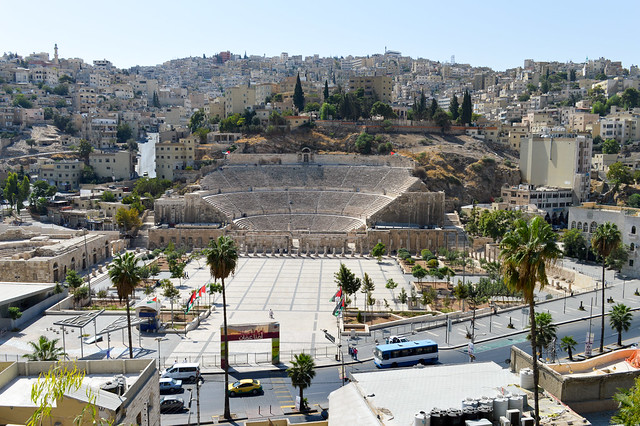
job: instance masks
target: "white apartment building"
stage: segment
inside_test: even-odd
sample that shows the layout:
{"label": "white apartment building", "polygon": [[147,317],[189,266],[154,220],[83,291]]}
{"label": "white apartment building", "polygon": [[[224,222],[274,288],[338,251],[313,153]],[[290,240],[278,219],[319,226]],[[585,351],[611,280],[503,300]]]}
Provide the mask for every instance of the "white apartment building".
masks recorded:
{"label": "white apartment building", "polygon": [[585,203],[578,207],[569,207],[568,229],[580,229],[589,245],[594,232],[598,226],[606,222],[614,223],[620,231],[622,236],[622,242],[628,249],[628,254],[629,258],[626,265],[622,269],[622,273],[627,276],[636,278],[640,277],[640,263],[638,249],[640,242],[640,209],[636,209],[628,207],[623,207],[603,205],[597,205],[594,203]]}
{"label": "white apartment building", "polygon": [[94,151],[89,156],[89,163],[98,177],[105,178],[111,178],[114,180],[125,180],[133,178],[135,170],[134,167],[134,157],[133,153],[127,150],[118,150],[116,151]]}
{"label": "white apartment building", "polygon": [[50,185],[55,185],[59,189],[65,191],[74,190],[78,188],[80,174],[84,167],[84,163],[77,160],[62,160],[58,161],[49,161],[44,164],[40,165],[39,179],[44,180]]}
{"label": "white apartment building", "polygon": [[544,134],[532,135],[521,140],[520,151],[520,164],[522,179],[525,183],[533,185],[572,189],[574,194],[574,204],[586,201],[590,191],[590,174],[592,151],[592,140],[590,136],[576,135],[559,129],[555,131],[550,130]]}
{"label": "white apartment building", "polygon": [[573,205],[573,190],[569,188],[536,187],[532,185],[524,184],[516,186],[503,186],[501,190],[501,196],[504,202],[511,208],[518,206],[524,206],[533,205],[540,210],[547,212],[551,216],[555,215],[566,210]]}

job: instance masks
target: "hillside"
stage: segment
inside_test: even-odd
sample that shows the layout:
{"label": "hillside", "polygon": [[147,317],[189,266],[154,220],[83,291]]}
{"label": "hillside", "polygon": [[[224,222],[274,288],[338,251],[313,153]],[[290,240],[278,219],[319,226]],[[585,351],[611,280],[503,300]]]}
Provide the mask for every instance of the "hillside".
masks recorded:
{"label": "hillside", "polygon": [[[453,136],[402,134],[381,134],[376,143],[391,142],[396,153],[414,158],[419,165],[414,172],[433,191],[445,191],[447,202],[447,212],[476,200],[482,204],[500,196],[500,189],[503,184],[516,185],[520,182],[517,153],[496,145],[489,144],[467,136]],[[314,130],[294,132],[290,134],[269,136],[262,135],[241,139],[236,143],[243,153],[294,153],[305,147],[321,152],[355,152],[355,142],[359,133],[339,133],[327,134]]]}

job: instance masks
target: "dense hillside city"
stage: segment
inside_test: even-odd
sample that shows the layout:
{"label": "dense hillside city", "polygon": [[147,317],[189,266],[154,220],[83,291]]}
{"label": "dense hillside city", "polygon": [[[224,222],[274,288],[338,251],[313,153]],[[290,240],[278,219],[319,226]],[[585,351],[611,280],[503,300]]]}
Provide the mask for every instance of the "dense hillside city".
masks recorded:
{"label": "dense hillside city", "polygon": [[[611,59],[586,59],[582,63],[526,60],[518,67],[506,70],[406,56],[394,49],[363,56],[329,57],[282,54],[271,57],[226,51],[119,69],[108,58],[87,63],[81,58],[65,58],[64,46],[52,45],[52,51],[28,54],[5,52],[0,58],[0,296],[0,424],[26,424],[31,416],[47,416],[63,425],[85,405],[97,407],[102,420],[120,424],[191,424],[192,418],[237,419],[256,425],[309,421],[318,424],[462,424],[598,424],[604,417],[628,424],[618,387],[640,394],[640,363],[633,311],[640,309],[638,235],[640,227],[640,67]],[[47,413],[44,387],[64,380],[47,363],[72,359],[81,371],[75,390],[56,394],[57,408]],[[423,390],[426,382],[441,383],[441,395]],[[306,394],[317,372],[318,392]],[[392,367],[395,377],[376,369]],[[48,373],[49,382],[34,379]]]}

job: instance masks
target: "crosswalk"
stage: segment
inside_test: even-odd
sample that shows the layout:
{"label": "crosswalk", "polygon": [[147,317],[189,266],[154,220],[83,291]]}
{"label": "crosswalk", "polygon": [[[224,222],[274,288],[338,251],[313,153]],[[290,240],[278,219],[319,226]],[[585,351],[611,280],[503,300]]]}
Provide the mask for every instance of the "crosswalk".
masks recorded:
{"label": "crosswalk", "polygon": [[286,379],[283,377],[272,377],[271,381],[273,388],[273,392],[283,412],[292,410],[295,406],[294,400],[288,387],[286,383]]}

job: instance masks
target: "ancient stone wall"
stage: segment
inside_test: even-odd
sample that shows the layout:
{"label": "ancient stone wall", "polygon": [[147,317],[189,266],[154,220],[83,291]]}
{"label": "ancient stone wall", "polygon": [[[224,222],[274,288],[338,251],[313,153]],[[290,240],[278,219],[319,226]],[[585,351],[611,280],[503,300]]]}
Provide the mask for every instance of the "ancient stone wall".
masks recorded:
{"label": "ancient stone wall", "polygon": [[202,198],[208,192],[202,191],[190,193],[184,196],[172,197],[164,197],[155,201],[154,206],[154,217],[156,224],[164,223],[168,224],[191,223],[225,223],[231,220],[226,215]]}
{"label": "ancient stone wall", "polygon": [[[360,165],[383,166],[413,168],[415,163],[413,159],[399,155],[387,156],[368,156],[357,154],[327,154],[307,153],[308,157],[306,162],[324,165]],[[223,164],[232,165],[269,165],[290,164],[305,163],[305,152],[293,154],[249,154],[235,153],[229,154]]]}
{"label": "ancient stone wall", "polygon": [[444,192],[410,192],[402,194],[391,203],[371,216],[367,221],[368,226],[374,226],[378,224],[404,224],[422,226],[436,226],[441,227],[444,223],[444,205],[445,197]]}
{"label": "ancient stone wall", "polygon": [[425,248],[435,251],[441,248],[453,249],[459,247],[457,230],[447,229],[372,229],[364,232],[334,233],[318,233],[275,231],[255,231],[237,230],[229,227],[223,229],[204,226],[180,226],[173,228],[156,227],[149,230],[149,249],[164,248],[171,242],[178,247],[183,247],[189,250],[206,247],[210,240],[224,234],[234,239],[241,254],[266,253],[320,254],[367,254],[379,241],[386,245],[388,254],[395,254],[399,248],[405,248],[415,255]]}

